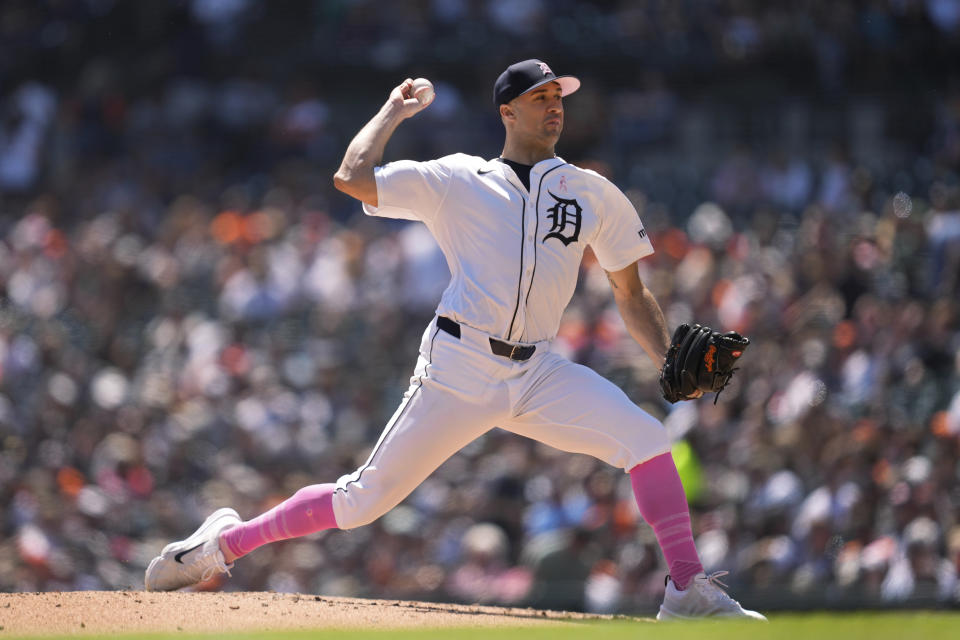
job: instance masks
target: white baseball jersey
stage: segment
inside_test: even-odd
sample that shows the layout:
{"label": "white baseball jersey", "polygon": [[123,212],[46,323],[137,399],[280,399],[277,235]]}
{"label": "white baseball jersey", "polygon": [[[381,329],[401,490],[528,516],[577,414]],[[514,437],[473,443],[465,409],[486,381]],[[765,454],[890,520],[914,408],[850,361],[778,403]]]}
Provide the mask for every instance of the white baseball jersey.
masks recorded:
{"label": "white baseball jersey", "polygon": [[506,164],[461,153],[426,162],[396,161],[375,169],[379,207],[363,206],[366,214],[424,221],[446,257],[452,278],[438,306],[438,313],[507,341],[531,343],[555,337],[562,315],[574,292],[584,249],[590,245],[603,269],[616,272],[654,251],[633,205],[615,185],[596,173],[554,158],[538,162],[530,172],[530,193]]}
{"label": "white baseball jersey", "polygon": [[529,192],[508,165],[458,153],[428,162],[398,161],[375,169],[379,207],[363,206],[367,214],[424,221],[446,257],[452,276],[434,318],[423,334],[416,367],[407,392],[363,466],[339,479],[331,502],[339,528],[348,529],[370,523],[397,504],[453,453],[495,426],[545,443],[561,450],[588,454],[624,470],[671,450],[663,425],[636,405],[618,387],[583,365],[574,363],[552,349],[562,313],[574,291],[584,248],[591,246],[603,269],[617,271],[654,251],[635,210],[619,189],[597,174],[553,158],[536,164],[531,171]]}

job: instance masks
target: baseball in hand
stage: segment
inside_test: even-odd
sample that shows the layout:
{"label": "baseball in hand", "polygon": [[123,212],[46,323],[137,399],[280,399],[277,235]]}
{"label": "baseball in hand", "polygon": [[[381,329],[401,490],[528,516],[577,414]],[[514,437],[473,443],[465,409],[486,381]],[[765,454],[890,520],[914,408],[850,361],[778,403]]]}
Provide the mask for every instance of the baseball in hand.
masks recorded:
{"label": "baseball in hand", "polygon": [[433,100],[435,95],[434,87],[431,81],[425,78],[418,78],[413,81],[412,88],[412,95],[425,107],[429,105]]}

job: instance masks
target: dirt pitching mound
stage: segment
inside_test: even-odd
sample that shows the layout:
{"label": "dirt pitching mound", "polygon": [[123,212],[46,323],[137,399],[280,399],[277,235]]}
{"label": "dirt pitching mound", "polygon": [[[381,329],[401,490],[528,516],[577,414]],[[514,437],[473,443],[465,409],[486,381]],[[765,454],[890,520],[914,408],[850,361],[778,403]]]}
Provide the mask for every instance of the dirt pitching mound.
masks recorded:
{"label": "dirt pitching mound", "polygon": [[514,608],[327,597],[310,595],[254,592],[236,593],[161,593],[134,591],[114,592],[65,592],[0,594],[0,626],[4,635],[23,635],[164,632],[218,632],[272,630],[440,628],[445,627],[517,627],[537,625],[567,625],[580,621],[613,618],[608,616]]}

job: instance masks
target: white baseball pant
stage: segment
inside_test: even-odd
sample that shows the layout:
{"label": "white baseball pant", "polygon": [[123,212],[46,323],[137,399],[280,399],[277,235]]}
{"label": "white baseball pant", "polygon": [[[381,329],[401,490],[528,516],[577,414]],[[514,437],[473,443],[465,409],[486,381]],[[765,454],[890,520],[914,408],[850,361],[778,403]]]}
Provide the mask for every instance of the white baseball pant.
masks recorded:
{"label": "white baseball pant", "polygon": [[333,510],[340,529],[350,529],[370,523],[397,505],[450,456],[495,426],[565,451],[588,454],[626,471],[641,463],[671,450],[663,424],[634,404],[618,387],[590,369],[551,352],[551,341],[536,343],[535,355],[523,362],[492,354],[487,334],[461,324],[460,339],[438,328],[436,317],[424,332],[413,378],[400,406],[387,424],[364,466],[338,479],[333,497]]}

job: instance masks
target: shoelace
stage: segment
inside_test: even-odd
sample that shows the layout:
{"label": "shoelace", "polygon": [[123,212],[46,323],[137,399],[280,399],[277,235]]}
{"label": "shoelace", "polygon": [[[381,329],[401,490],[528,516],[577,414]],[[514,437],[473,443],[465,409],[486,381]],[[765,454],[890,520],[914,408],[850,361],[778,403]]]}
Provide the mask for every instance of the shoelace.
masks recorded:
{"label": "shoelace", "polygon": [[720,570],[712,573],[706,576],[705,584],[711,587],[708,591],[708,596],[714,603],[730,603],[737,604],[735,600],[724,590],[729,586],[719,579],[729,574],[729,571]]}
{"label": "shoelace", "polygon": [[729,571],[719,570],[712,573],[706,577],[707,581],[712,584],[722,589],[729,588],[728,585],[721,581],[719,578],[729,575]]}
{"label": "shoelace", "polygon": [[218,573],[225,573],[232,578],[232,574],[223,559],[222,553],[217,550],[198,559],[198,562],[206,564],[211,560],[213,561],[204,570],[201,575],[200,582],[204,582],[208,580]]}

